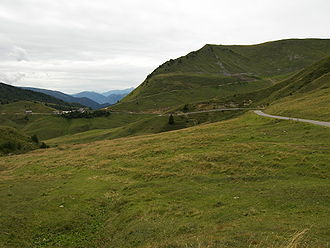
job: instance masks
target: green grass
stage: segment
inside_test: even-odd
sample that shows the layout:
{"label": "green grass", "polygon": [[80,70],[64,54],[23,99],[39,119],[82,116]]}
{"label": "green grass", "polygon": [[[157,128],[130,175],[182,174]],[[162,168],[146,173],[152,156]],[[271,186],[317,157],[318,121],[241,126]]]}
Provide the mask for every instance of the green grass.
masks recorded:
{"label": "green grass", "polygon": [[307,124],[263,118],[251,113],[231,120],[171,132],[77,145],[66,145],[21,155],[6,157],[0,160],[0,247],[281,247],[298,231],[308,228],[309,230],[302,240],[301,247],[326,247],[330,240],[329,198],[330,129]]}

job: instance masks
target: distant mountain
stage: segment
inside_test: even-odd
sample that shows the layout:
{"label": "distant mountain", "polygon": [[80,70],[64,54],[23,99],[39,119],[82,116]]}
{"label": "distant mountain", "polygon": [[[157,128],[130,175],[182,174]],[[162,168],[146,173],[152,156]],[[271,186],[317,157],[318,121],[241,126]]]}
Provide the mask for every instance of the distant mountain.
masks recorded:
{"label": "distant mountain", "polygon": [[54,97],[58,99],[60,99],[66,102],[73,103],[78,103],[84,106],[89,107],[93,109],[98,109],[103,108],[109,106],[109,104],[100,104],[94,101],[89,98],[85,97],[74,97],[70,95],[63,93],[64,92],[50,90],[38,88],[26,87],[22,87],[23,89],[32,90],[30,91],[40,92]]}
{"label": "distant mountain", "polygon": [[112,90],[107,92],[101,93],[99,93],[91,91],[85,91],[75,94],[71,95],[74,97],[85,97],[90,99],[100,104],[114,104],[121,100],[123,98],[132,91],[135,89],[133,87],[131,88],[120,90]]}
{"label": "distant mountain", "polygon": [[59,109],[68,109],[81,107],[83,106],[77,103],[68,103],[64,101],[44,93],[32,91],[31,90],[23,89],[22,88],[13,86],[3,83],[0,82],[0,103],[3,104],[19,101],[25,100],[28,101],[36,101],[48,104],[49,105],[54,108]]}
{"label": "distant mountain", "polygon": [[125,94],[112,94],[108,96],[107,95],[107,99],[108,103],[114,104],[116,103],[125,97],[128,93],[123,93]]}
{"label": "distant mountain", "polygon": [[103,93],[101,94],[107,97],[111,95],[122,95],[126,94],[126,95],[133,91],[136,88],[132,87],[130,88],[129,88],[121,90],[111,90]]}
{"label": "distant mountain", "polygon": [[79,98],[85,97],[90,99],[100,104],[108,103],[107,98],[107,97],[99,93],[91,91],[85,91],[75,94],[71,95],[74,97],[81,97]]}

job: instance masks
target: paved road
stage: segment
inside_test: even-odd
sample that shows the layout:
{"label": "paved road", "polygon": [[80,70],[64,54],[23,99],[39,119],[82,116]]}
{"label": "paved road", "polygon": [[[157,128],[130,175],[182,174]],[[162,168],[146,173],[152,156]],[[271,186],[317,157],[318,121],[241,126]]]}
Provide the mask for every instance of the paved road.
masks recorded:
{"label": "paved road", "polygon": [[256,113],[258,115],[266,117],[279,119],[286,120],[291,120],[296,121],[305,122],[317,125],[323,126],[330,127],[330,122],[325,122],[321,121],[311,120],[296,118],[287,117],[271,115],[265,113],[259,110],[255,110],[254,113]]}

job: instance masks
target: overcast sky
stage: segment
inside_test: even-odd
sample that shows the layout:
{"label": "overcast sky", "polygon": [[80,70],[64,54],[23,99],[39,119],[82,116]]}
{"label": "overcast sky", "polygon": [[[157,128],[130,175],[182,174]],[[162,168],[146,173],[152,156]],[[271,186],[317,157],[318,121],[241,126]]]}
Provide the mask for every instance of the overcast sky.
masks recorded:
{"label": "overcast sky", "polygon": [[0,0],[0,80],[14,85],[29,86],[59,90],[69,93],[74,93],[85,90],[99,91],[100,92],[112,89],[121,89],[139,85],[152,70],[169,59],[184,55],[193,50],[197,50],[207,43],[218,44],[251,44],[287,38],[330,38],[330,0],[324,0],[195,0],[122,0],[118,1],[108,0]]}

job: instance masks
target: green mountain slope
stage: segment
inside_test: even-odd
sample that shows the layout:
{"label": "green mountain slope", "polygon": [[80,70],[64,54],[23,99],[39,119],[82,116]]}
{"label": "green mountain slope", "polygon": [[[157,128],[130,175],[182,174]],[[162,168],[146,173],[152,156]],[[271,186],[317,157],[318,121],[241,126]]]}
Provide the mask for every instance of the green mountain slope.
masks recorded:
{"label": "green mountain slope", "polygon": [[[153,247],[157,248],[172,247],[292,247],[326,247],[329,242],[329,186],[330,158],[329,150],[325,148],[330,146],[329,129],[308,124],[262,118],[251,113],[228,121],[159,134],[76,145],[67,145],[17,156],[5,157],[0,160],[0,210],[0,247]],[[298,239],[296,235],[306,229],[307,233]],[[294,245],[289,246],[291,238]]]}
{"label": "green mountain slope", "polygon": [[[288,116],[304,118],[313,118],[323,120],[329,120],[330,106],[330,95],[329,91],[330,83],[330,56],[329,56],[305,68],[270,87],[253,92],[242,94],[238,94],[224,98],[217,98],[192,104],[185,107],[192,111],[200,110],[210,108],[219,108],[228,106],[243,107],[263,107],[268,106],[269,113],[280,114],[287,114]],[[183,106],[176,109],[177,111],[182,110]]]}
{"label": "green mountain slope", "polygon": [[305,39],[303,40],[294,39],[290,40],[284,40],[248,46],[207,45],[199,50],[177,59],[168,61],[152,72],[140,86],[117,104],[110,109],[126,111],[156,111],[161,112],[182,104],[186,104],[200,101],[216,97],[221,98],[255,91],[259,89],[266,88],[277,82],[278,78],[282,78],[286,75],[297,71],[313,63],[330,54],[330,39]]}

